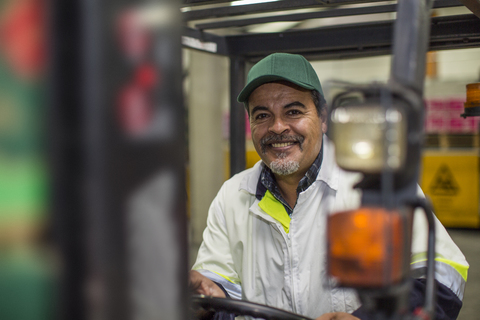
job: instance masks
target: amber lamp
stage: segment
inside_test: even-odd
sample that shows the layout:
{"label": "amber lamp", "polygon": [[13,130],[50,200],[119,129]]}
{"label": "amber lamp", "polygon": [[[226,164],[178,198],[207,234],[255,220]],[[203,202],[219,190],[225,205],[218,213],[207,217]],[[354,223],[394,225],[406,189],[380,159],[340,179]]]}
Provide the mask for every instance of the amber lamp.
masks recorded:
{"label": "amber lamp", "polygon": [[469,116],[480,116],[480,83],[471,83],[466,86],[466,91],[467,99],[465,103],[464,104],[464,113],[460,115],[465,118]]}
{"label": "amber lamp", "polygon": [[339,212],[329,216],[327,225],[328,249],[328,270],[330,275],[342,286],[358,288],[376,288],[389,286],[399,283],[407,277],[409,270],[409,254],[411,239],[411,214],[404,210],[389,210],[378,207],[364,207],[356,210]]}

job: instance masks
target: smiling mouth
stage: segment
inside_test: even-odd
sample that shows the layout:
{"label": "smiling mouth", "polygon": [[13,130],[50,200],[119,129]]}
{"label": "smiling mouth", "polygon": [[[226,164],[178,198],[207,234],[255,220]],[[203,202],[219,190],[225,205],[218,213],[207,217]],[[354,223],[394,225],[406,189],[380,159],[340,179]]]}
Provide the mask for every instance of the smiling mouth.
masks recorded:
{"label": "smiling mouth", "polygon": [[283,148],[298,144],[301,150],[303,151],[302,145],[305,137],[298,135],[270,135],[263,138],[260,142],[261,150],[264,155],[267,151],[267,148]]}
{"label": "smiling mouth", "polygon": [[280,143],[273,143],[270,145],[274,148],[280,148],[289,146],[294,144],[297,142],[284,142]]}

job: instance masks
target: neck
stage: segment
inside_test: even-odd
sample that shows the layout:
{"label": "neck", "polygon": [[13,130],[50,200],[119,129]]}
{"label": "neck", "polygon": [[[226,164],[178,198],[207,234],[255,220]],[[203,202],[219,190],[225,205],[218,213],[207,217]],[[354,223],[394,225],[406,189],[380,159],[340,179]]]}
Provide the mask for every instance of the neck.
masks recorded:
{"label": "neck", "polygon": [[286,176],[274,174],[276,179],[276,181],[282,195],[287,202],[291,208],[294,208],[297,200],[297,188],[300,181],[304,175],[304,173],[302,174],[297,172],[297,173],[290,175]]}

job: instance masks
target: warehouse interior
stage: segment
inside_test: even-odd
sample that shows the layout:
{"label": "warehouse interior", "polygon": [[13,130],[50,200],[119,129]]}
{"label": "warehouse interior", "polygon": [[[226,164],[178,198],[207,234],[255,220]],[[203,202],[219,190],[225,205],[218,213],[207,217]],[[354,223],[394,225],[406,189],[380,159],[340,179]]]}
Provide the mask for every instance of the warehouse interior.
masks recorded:
{"label": "warehouse interior", "polygon": [[[188,107],[189,131],[190,223],[190,239],[191,243],[190,264],[194,261],[197,251],[202,239],[202,233],[206,225],[206,215],[211,202],[228,175],[228,114],[229,110],[228,81],[229,62],[227,58],[205,53],[184,49],[184,67],[188,70],[185,83],[186,103]],[[480,81],[480,48],[433,52],[435,73],[427,77],[425,89],[425,97],[434,101],[465,101],[466,97],[465,84]],[[471,265],[464,303],[459,319],[464,320],[474,319],[480,310],[476,301],[480,280],[479,268],[480,264],[480,235],[477,222],[470,223],[449,221],[447,215],[447,226],[452,237],[462,249]],[[313,64],[323,85],[332,79],[357,82],[385,81],[389,71],[390,55],[379,57],[351,59],[347,60],[314,62]],[[453,157],[459,153],[472,153],[474,158],[478,159],[478,120],[473,128],[453,129],[446,126],[438,129],[431,128],[430,139],[444,139],[444,144],[431,142],[426,146],[425,153],[431,152],[454,153]],[[478,219],[478,160],[462,170],[454,173],[455,179],[463,179],[475,176],[476,181],[456,182],[463,188],[476,190],[477,200],[467,199],[466,204],[471,205]],[[451,214],[457,216],[466,209],[452,208]],[[465,121],[460,117],[461,109],[451,119]],[[247,140],[247,148],[252,148],[251,141]],[[253,158],[253,163],[260,158]]]}
{"label": "warehouse interior", "polygon": [[[174,110],[163,114],[157,140],[128,140],[118,133],[113,105],[117,103],[108,92],[116,90],[131,74],[132,65],[112,39],[118,30],[101,15],[113,16],[128,4],[112,1],[100,1],[101,5],[78,1],[70,6],[53,1],[64,16],[56,22],[65,28],[56,28],[55,35],[65,44],[52,51],[56,54],[70,53],[79,49],[70,59],[59,59],[52,74],[38,66],[47,63],[37,55],[17,55],[15,50],[0,50],[0,318],[16,320],[83,319],[153,319],[146,316],[131,317],[126,301],[130,298],[125,280],[130,227],[136,229],[135,248],[144,248],[133,255],[145,263],[138,270],[147,272],[136,280],[143,284],[154,278],[147,291],[149,297],[162,296],[165,285],[155,277],[159,272],[171,272],[172,266],[163,266],[164,261],[178,259],[185,263],[177,271],[182,275],[193,263],[201,241],[209,206],[221,186],[232,174],[231,138],[232,60],[228,54],[220,54],[180,42],[181,37],[199,37],[201,44],[209,43],[210,31],[216,36],[274,34],[343,25],[391,21],[396,17],[391,8],[397,1],[299,1],[310,5],[304,9],[276,10],[275,15],[313,15],[332,10],[360,10],[364,7],[384,7],[385,12],[342,17],[336,16],[250,25],[210,27],[208,23],[246,23],[237,17],[196,19],[191,12],[220,8],[228,2],[192,0],[183,2],[173,1],[175,28],[162,33],[157,40],[168,42],[171,35],[176,36],[173,48],[162,47],[155,62],[164,73],[157,83],[150,76],[148,67],[143,79],[150,91],[156,84],[160,89],[157,98]],[[480,116],[463,118],[467,84],[480,82],[480,29],[477,12],[463,4],[468,3],[478,10],[478,1],[437,0],[431,17],[475,15],[471,33],[452,36],[427,53],[425,92],[426,119],[422,171],[419,184],[432,201],[437,215],[468,259],[470,268],[464,304],[458,320],[478,319],[480,285]],[[387,81],[391,63],[390,48],[378,46],[371,51],[356,47],[356,53],[314,54],[309,57],[322,83],[328,103],[335,90],[332,80],[362,83]],[[0,5],[2,31],[10,21],[46,34],[47,25],[35,14],[44,3],[36,0],[8,0]],[[166,208],[157,210],[160,214],[185,215],[175,227],[165,224],[164,217],[130,220],[126,206],[141,207],[144,202]],[[251,167],[259,158],[253,148],[246,118],[244,133],[245,167]],[[168,166],[175,167],[176,176],[160,175],[147,187],[139,182],[154,173],[164,158]],[[18,50],[35,50],[36,38],[32,46],[15,44],[16,34],[4,38]],[[244,49],[246,72],[265,52],[248,55]],[[179,296],[186,297],[186,278],[179,283],[176,273],[168,284],[180,283]],[[89,12],[88,27],[75,25],[81,14],[76,12]],[[161,311],[179,302],[166,299],[156,307]],[[173,239],[180,239],[175,250],[165,250],[157,243],[175,246]],[[105,114],[97,114],[99,105],[106,108],[110,120],[104,122]],[[127,204],[122,202],[131,189],[135,199]],[[258,13],[245,19],[264,19],[268,14]],[[139,307],[155,309],[150,299]],[[244,2],[245,7],[260,6],[262,2]],[[150,197],[140,197],[139,184]],[[168,91],[176,93],[175,99],[167,100]],[[99,62],[93,58],[96,54],[105,56]],[[169,20],[164,13],[153,17]],[[296,1],[277,1],[287,6]],[[52,101],[50,85],[57,96]],[[104,167],[94,167],[100,158]],[[83,31],[87,34],[87,45],[83,42]],[[162,196],[147,193],[161,190]],[[103,179],[105,167],[111,171]],[[168,319],[183,318],[175,314]]]}
{"label": "warehouse interior", "polygon": [[[475,117],[464,119],[460,117],[466,97],[466,84],[480,82],[480,48],[467,48],[451,50],[437,50],[428,52],[427,59],[425,89],[426,118],[425,123],[425,139],[423,159],[423,169],[419,183],[424,191],[432,200],[438,217],[448,229],[450,234],[464,252],[471,265],[463,308],[459,320],[475,319],[479,311],[475,301],[479,293],[477,284],[480,280],[478,271],[479,259],[479,198],[478,162],[479,148],[479,119]],[[230,176],[229,161],[229,117],[230,109],[229,82],[230,58],[221,55],[189,49],[183,49],[185,75],[185,102],[188,107],[189,154],[190,264],[194,261],[202,236],[209,206],[221,185]],[[388,80],[391,62],[391,54],[370,57],[311,60],[325,91],[328,103],[329,87],[334,80],[357,83],[384,82]],[[281,22],[245,27],[241,31],[224,29],[206,30],[221,34],[249,32],[277,32],[291,28],[307,28],[346,23],[392,19],[393,13],[375,15],[319,19],[300,22]],[[248,136],[248,120],[246,120],[246,166],[250,167],[259,159]],[[471,13],[467,7],[433,9],[432,16],[457,15]],[[445,191],[435,190],[435,185],[439,182],[439,163],[447,163],[453,169],[440,178]]]}

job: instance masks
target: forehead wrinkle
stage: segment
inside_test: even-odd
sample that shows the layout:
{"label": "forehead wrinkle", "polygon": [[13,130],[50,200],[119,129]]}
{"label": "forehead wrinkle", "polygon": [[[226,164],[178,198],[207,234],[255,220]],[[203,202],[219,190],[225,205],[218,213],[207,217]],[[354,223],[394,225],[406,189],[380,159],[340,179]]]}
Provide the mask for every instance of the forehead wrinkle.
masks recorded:
{"label": "forehead wrinkle", "polygon": [[304,109],[308,108],[305,105],[299,101],[296,101],[289,103],[284,106],[283,108],[286,109],[294,107],[300,107]]}
{"label": "forehead wrinkle", "polygon": [[253,114],[258,111],[266,111],[269,109],[265,106],[259,105],[254,107],[253,107],[251,111],[252,115]]}

